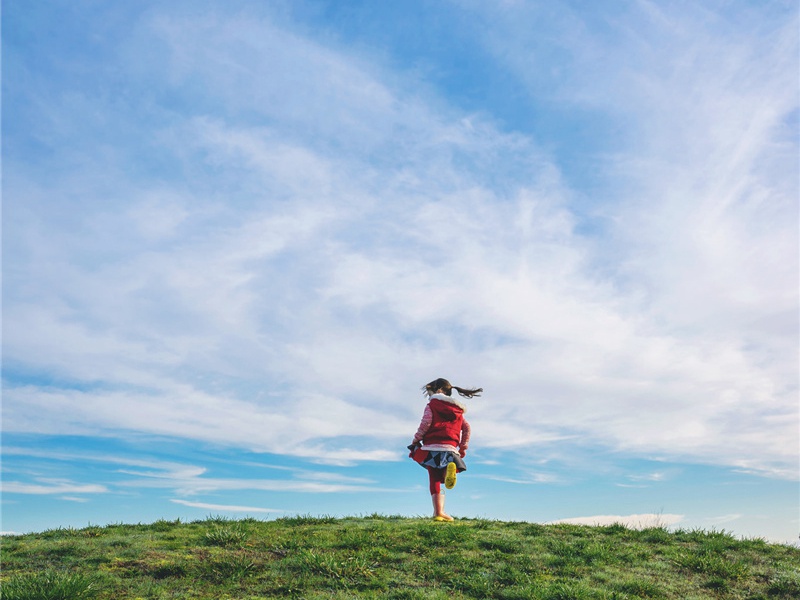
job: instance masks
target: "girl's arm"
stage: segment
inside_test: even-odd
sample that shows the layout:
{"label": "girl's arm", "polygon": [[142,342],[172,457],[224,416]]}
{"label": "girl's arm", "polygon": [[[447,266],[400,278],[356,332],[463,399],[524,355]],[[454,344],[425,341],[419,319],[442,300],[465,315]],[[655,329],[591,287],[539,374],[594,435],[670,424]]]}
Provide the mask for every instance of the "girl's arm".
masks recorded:
{"label": "girl's arm", "polygon": [[431,409],[429,405],[426,405],[420,424],[416,433],[413,438],[412,445],[414,445],[421,441],[426,433],[430,427],[432,423],[433,417]]}
{"label": "girl's arm", "polygon": [[468,448],[471,432],[471,428],[469,423],[464,418],[462,421],[460,447],[460,454],[462,458],[463,458]]}

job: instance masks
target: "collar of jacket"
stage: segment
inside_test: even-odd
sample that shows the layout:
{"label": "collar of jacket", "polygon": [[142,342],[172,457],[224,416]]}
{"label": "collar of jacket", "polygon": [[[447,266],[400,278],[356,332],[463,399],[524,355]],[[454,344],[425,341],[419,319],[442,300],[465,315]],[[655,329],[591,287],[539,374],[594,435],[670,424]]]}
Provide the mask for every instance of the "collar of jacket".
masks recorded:
{"label": "collar of jacket", "polygon": [[449,403],[459,407],[466,413],[467,409],[466,405],[460,400],[444,394],[437,393],[430,396],[431,400],[435,399]]}

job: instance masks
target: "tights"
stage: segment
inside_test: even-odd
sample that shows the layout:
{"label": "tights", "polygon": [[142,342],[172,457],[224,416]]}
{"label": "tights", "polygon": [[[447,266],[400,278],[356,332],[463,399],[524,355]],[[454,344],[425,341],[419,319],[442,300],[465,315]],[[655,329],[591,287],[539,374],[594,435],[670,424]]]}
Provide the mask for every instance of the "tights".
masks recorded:
{"label": "tights", "polygon": [[438,469],[430,467],[425,467],[428,471],[429,475],[429,487],[431,495],[437,494],[441,493],[441,485],[444,481],[445,471],[444,469]]}

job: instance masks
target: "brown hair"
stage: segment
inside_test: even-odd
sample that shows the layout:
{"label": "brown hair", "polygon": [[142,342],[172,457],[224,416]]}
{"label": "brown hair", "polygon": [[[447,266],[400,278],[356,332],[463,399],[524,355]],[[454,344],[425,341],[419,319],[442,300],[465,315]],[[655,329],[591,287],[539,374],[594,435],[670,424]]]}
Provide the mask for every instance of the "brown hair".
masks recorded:
{"label": "brown hair", "polygon": [[452,390],[454,389],[463,397],[471,398],[480,395],[484,388],[459,388],[461,387],[451,385],[449,381],[443,378],[439,378],[433,381],[432,381],[421,388],[425,393],[431,394],[435,393],[439,390],[441,390],[448,396],[452,396]]}

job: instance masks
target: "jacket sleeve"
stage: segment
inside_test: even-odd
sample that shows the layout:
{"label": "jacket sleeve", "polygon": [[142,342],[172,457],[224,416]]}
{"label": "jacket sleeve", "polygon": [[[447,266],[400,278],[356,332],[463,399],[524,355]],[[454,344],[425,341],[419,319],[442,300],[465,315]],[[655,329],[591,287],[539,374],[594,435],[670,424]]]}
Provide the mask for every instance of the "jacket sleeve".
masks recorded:
{"label": "jacket sleeve", "polygon": [[412,444],[416,444],[422,440],[425,434],[429,429],[432,423],[433,418],[433,414],[430,405],[426,405],[420,424],[416,433],[413,439]]}
{"label": "jacket sleeve", "polygon": [[461,433],[461,438],[459,446],[461,450],[467,450],[469,443],[471,432],[471,428],[469,423],[468,423],[465,418],[462,422]]}

